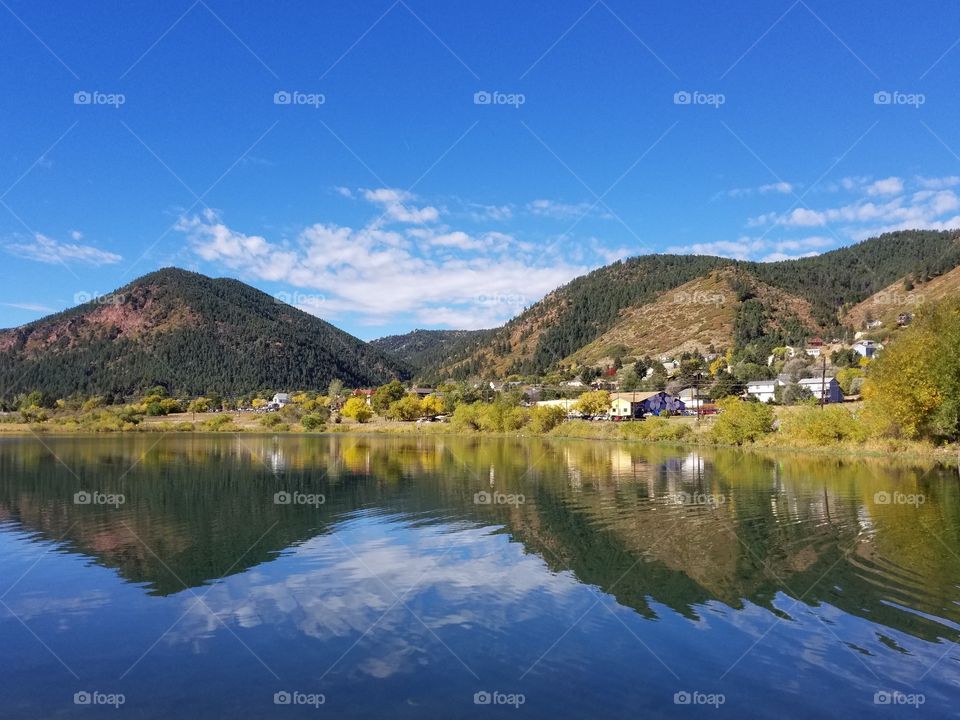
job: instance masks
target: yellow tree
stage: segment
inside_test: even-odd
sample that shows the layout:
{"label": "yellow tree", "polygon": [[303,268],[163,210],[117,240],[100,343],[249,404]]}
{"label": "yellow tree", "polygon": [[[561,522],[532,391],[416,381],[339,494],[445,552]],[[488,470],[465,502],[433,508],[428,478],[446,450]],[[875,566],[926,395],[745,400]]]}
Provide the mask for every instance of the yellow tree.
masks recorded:
{"label": "yellow tree", "polygon": [[605,390],[583,392],[574,405],[574,409],[585,415],[592,416],[603,415],[609,412],[611,405],[611,400],[610,393]]}
{"label": "yellow tree", "polygon": [[430,417],[442,414],[444,411],[444,403],[442,398],[436,395],[429,395],[421,400],[421,416]]}
{"label": "yellow tree", "polygon": [[874,431],[911,438],[954,438],[957,434],[960,415],[960,361],[955,350],[960,344],[960,303],[955,301],[926,309],[868,368],[862,392],[866,403],[865,416]]}
{"label": "yellow tree", "polygon": [[373,415],[373,410],[367,405],[366,400],[360,397],[351,397],[345,403],[342,410],[342,414],[346,417],[354,419],[359,423],[366,423]]}

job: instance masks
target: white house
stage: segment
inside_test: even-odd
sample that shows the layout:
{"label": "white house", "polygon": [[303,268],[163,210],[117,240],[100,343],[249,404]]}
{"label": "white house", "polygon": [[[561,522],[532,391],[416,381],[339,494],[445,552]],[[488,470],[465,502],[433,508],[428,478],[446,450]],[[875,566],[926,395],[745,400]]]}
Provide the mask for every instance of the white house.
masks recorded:
{"label": "white house", "polygon": [[274,395],[271,403],[280,407],[285,405],[290,404],[291,401],[289,393],[278,393]]}
{"label": "white house", "polygon": [[882,349],[882,345],[872,340],[861,340],[852,346],[853,350],[863,357],[872,358],[876,352]]}
{"label": "white house", "polygon": [[818,401],[822,399],[827,403],[836,403],[843,402],[843,395],[838,383],[835,378],[831,377],[821,378],[808,378],[799,380],[798,385],[809,390]]}
{"label": "white house", "polygon": [[785,383],[779,379],[772,379],[768,380],[760,380],[748,382],[746,392],[750,395],[757,398],[761,403],[767,403],[775,400],[775,392],[777,387],[782,387]]}
{"label": "white house", "polygon": [[580,412],[572,409],[577,400],[575,399],[554,399],[552,400],[542,400],[535,403],[537,407],[559,407],[564,409],[567,413],[568,417],[580,417]]}
{"label": "white house", "polygon": [[687,388],[680,391],[677,396],[684,404],[686,409],[695,410],[702,406],[707,400],[704,392],[695,388]]}

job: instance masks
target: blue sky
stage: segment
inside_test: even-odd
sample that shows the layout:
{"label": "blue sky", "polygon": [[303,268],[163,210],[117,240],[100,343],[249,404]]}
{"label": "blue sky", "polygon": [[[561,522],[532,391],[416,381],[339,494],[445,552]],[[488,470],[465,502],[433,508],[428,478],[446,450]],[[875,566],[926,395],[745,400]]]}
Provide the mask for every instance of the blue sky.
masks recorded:
{"label": "blue sky", "polygon": [[624,0],[453,3],[389,0],[267,4],[218,0],[124,3],[92,1],[71,11],[47,1],[0,0],[0,93],[0,328],[19,325],[169,264],[244,280],[367,339],[420,327],[481,327],[499,324],[569,279],[619,258],[652,252],[696,252],[764,260],[818,253],[894,228],[960,227],[960,97],[960,5],[772,0],[719,5],[705,2],[637,3]]}

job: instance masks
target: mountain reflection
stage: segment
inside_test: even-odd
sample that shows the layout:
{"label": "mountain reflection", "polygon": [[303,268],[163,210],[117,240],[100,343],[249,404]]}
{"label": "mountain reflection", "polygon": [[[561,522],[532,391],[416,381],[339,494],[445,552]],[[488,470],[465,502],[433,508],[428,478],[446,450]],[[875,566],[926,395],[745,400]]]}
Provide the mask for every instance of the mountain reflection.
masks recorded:
{"label": "mountain reflection", "polygon": [[[784,616],[779,599],[786,596],[810,606],[825,604],[922,640],[957,639],[960,565],[960,509],[956,478],[940,468],[895,465],[890,462],[713,450],[695,451],[637,445],[516,439],[334,436],[284,437],[244,435],[211,437],[57,438],[0,441],[0,522],[94,560],[157,596],[211,584],[209,606],[193,607],[179,632],[191,636],[213,630],[213,613],[231,615],[242,627],[290,621],[304,634],[323,637],[364,629],[369,613],[389,606],[418,579],[468,593],[500,592],[544,603],[578,583],[594,586],[647,619],[658,619],[662,606],[694,620],[713,602],[740,610],[752,604]],[[272,560],[293,552],[302,562],[324,557],[329,590],[320,597],[299,592],[297,574],[270,579]],[[505,533],[518,549],[507,567],[471,555],[471,538]],[[74,493],[83,490],[124,494],[120,508],[74,504]],[[274,503],[277,492],[323,495],[318,506]],[[363,532],[373,517],[396,528],[388,544]],[[477,504],[475,495],[484,491],[524,502]],[[883,502],[893,492],[924,498],[922,502]],[[238,573],[245,576],[228,590],[215,581]],[[414,545],[403,529],[425,528]],[[370,673],[387,672],[386,656]]]}

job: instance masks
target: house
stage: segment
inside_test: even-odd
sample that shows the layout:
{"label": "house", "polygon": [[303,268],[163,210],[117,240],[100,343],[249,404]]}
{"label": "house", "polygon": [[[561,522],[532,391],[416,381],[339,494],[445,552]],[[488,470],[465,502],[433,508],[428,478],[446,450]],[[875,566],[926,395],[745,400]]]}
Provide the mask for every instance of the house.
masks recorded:
{"label": "house", "polygon": [[823,351],[822,345],[820,346],[811,346],[806,347],[804,351],[806,355],[815,358],[819,358]]}
{"label": "house", "polygon": [[699,408],[708,401],[708,397],[703,391],[696,388],[685,388],[676,395],[684,404],[687,409],[695,410]]}
{"label": "house", "polygon": [[677,397],[665,392],[624,392],[611,394],[611,408],[609,412],[610,419],[614,420],[637,419],[649,414],[658,416],[666,412],[673,414],[681,414],[685,409],[685,403]]}
{"label": "house", "polygon": [[808,378],[799,380],[798,385],[809,390],[818,401],[822,400],[827,403],[836,403],[843,402],[843,395],[839,385],[835,378],[831,377],[821,378]]}
{"label": "house", "polygon": [[680,368],[680,362],[673,360],[668,360],[662,363],[668,377],[671,377],[675,374],[679,372]]}
{"label": "house", "polygon": [[360,388],[353,391],[352,395],[356,397],[361,397],[365,399],[367,406],[372,405],[372,397],[376,389],[368,388]]}
{"label": "house", "polygon": [[761,403],[765,403],[775,401],[776,387],[783,387],[786,383],[780,378],[775,379],[751,381],[747,383],[747,394],[757,398]]}
{"label": "house", "polygon": [[433,388],[415,386],[410,389],[409,393],[415,394],[421,399],[430,395],[431,395],[435,392]]}
{"label": "house", "polygon": [[853,350],[863,357],[871,359],[878,350],[882,349],[882,345],[872,340],[861,340],[852,346]]}
{"label": "house", "polygon": [[566,410],[568,417],[580,417],[582,414],[572,408],[577,401],[576,399],[555,399],[551,400],[538,401],[534,404],[539,407],[560,407]]}
{"label": "house", "polygon": [[286,405],[290,404],[291,401],[289,393],[276,393],[272,399],[270,404],[276,405],[278,408]]}
{"label": "house", "polygon": [[579,377],[574,379],[560,383],[562,386],[569,387],[579,388],[586,387],[586,385]]}

